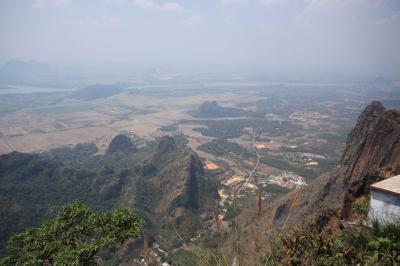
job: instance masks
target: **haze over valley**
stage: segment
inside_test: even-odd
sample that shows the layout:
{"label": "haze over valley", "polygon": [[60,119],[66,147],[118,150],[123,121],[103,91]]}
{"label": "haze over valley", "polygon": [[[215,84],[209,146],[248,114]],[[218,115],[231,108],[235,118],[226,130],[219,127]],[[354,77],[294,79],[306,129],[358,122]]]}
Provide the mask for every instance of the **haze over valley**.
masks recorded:
{"label": "haze over valley", "polygon": [[[371,218],[372,195],[370,185],[400,175],[400,53],[400,2],[390,0],[340,1],[194,1],[168,2],[148,0],[125,1],[27,0],[23,1],[5,1],[0,4],[0,195],[0,265],[11,265],[234,265],[395,265],[400,263],[400,209],[392,212],[393,223],[374,223]],[[388,194],[397,196],[398,184]]]}

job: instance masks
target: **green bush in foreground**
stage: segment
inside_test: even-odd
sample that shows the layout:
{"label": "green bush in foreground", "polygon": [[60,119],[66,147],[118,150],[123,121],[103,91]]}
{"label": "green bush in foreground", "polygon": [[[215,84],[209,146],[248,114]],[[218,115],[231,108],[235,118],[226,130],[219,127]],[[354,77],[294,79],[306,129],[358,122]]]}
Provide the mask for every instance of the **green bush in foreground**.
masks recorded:
{"label": "green bush in foreground", "polygon": [[360,231],[353,233],[349,233],[346,235],[346,239],[349,244],[357,249],[362,250],[365,255],[367,261],[371,261],[371,264],[377,263],[380,265],[400,265],[400,220],[392,223],[385,223],[381,224],[377,222],[374,222],[372,228],[363,227]]}
{"label": "green bush in foreground", "polygon": [[345,229],[338,235],[334,236],[327,232],[323,231],[319,232],[312,226],[304,227],[291,231],[273,242],[271,246],[271,251],[265,256],[264,261],[265,265],[360,265],[400,265],[400,222],[384,224],[374,223],[372,228],[365,227],[350,229]]}
{"label": "green bush in foreground", "polygon": [[5,258],[0,264],[5,265],[91,265],[96,264],[95,255],[102,250],[116,248],[129,238],[134,238],[139,235],[143,224],[142,220],[135,215],[131,210],[121,208],[96,214],[91,211],[87,206],[79,202],[74,202],[63,207],[56,218],[45,222],[41,227],[35,228],[28,228],[24,232],[17,234],[10,238],[7,248],[9,253],[9,257]]}
{"label": "green bush in foreground", "polygon": [[357,202],[354,202],[352,205],[352,211],[358,214],[366,217],[368,213],[369,207],[369,200],[365,199],[362,200]]}

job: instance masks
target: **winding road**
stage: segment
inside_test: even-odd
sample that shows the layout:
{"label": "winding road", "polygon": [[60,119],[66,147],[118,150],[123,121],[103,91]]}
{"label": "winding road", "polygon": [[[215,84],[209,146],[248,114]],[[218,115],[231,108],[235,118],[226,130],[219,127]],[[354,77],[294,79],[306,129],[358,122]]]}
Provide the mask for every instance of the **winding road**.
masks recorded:
{"label": "winding road", "polygon": [[254,167],[251,171],[248,172],[248,176],[249,175],[245,182],[236,190],[235,195],[236,196],[238,196],[242,189],[252,180],[254,173],[256,173],[256,171],[259,165],[261,156],[258,152],[258,151],[255,147],[255,139],[256,135],[254,129],[252,129],[253,133],[252,144],[252,146],[255,151],[257,158],[256,163]]}

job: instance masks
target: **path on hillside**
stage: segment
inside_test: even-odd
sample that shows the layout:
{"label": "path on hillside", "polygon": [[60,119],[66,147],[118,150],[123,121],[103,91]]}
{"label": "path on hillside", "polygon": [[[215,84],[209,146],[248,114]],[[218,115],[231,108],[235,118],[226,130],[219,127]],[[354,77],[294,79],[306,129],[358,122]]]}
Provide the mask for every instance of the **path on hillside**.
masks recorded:
{"label": "path on hillside", "polygon": [[254,129],[252,129],[253,133],[252,144],[253,150],[254,148],[257,158],[256,163],[253,169],[249,172],[248,173],[249,176],[248,177],[242,185],[240,185],[240,186],[235,193],[236,195],[234,196],[238,196],[242,189],[252,180],[254,173],[256,173],[257,168],[258,168],[261,156],[258,152],[258,151],[255,146],[255,141],[256,135]]}

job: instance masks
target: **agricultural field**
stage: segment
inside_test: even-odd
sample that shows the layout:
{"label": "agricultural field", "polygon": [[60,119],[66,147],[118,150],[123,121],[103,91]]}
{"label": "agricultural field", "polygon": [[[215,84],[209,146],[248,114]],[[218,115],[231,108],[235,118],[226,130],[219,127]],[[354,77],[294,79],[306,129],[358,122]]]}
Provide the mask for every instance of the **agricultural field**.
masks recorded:
{"label": "agricultural field", "polygon": [[308,182],[336,165],[339,160],[348,133],[355,122],[356,116],[372,95],[362,90],[340,86],[321,87],[300,85],[287,86],[221,82],[206,84],[202,86],[192,85],[172,87],[168,85],[139,88],[133,85],[115,85],[89,86],[77,92],[62,91],[22,94],[0,94],[1,101],[7,104],[0,106],[0,154],[16,150],[22,152],[38,152],[65,146],[71,147],[79,143],[94,143],[98,148],[98,153],[102,154],[114,136],[123,133],[136,139],[150,140],[165,135],[175,135],[184,136],[188,146],[197,152],[203,160],[206,173],[220,183],[219,191],[225,196],[221,215],[225,214],[235,196],[251,200],[263,186],[263,198],[276,197]]}

